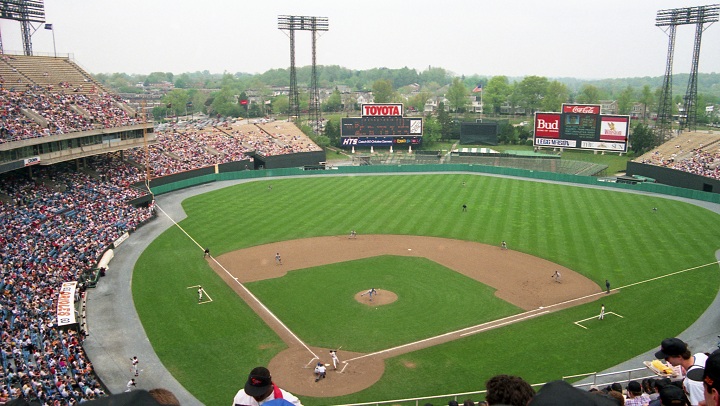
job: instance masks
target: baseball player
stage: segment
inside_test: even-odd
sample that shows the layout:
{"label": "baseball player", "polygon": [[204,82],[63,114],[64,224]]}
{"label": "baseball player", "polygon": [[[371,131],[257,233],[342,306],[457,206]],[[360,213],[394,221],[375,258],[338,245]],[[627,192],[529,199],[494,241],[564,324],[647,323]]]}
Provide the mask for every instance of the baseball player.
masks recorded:
{"label": "baseball player", "polygon": [[127,383],[126,388],[127,388],[125,392],[131,392],[134,387],[136,387],[136,383],[134,379],[134,378]]}
{"label": "baseball player", "polygon": [[198,290],[198,302],[199,304],[202,300],[203,296],[203,288],[200,286]]}
{"label": "baseball player", "polygon": [[337,356],[337,350],[330,350],[330,354],[332,361],[334,369],[335,370],[337,370],[337,366],[340,362],[338,357]]}
{"label": "baseball player", "polygon": [[205,248],[204,253],[204,258],[209,256],[210,254],[210,250],[209,248]]}
{"label": "baseball player", "polygon": [[275,260],[277,265],[282,265],[281,257],[279,253],[280,252],[276,253]]}
{"label": "baseball player", "polygon": [[324,379],[326,375],[326,369],[323,363],[322,362],[318,362],[314,370],[315,378],[315,382],[317,382],[321,379]]}
{"label": "baseball player", "polygon": [[507,243],[504,241],[502,241],[501,244],[501,249],[506,250],[507,250]]}
{"label": "baseball player", "polygon": [[365,293],[361,294],[361,296],[368,295],[369,295],[369,300],[372,301],[372,298],[373,294],[377,295],[377,292],[375,288],[371,288],[370,290]]}
{"label": "baseball player", "polygon": [[598,320],[603,320],[604,318],[605,312],[605,308],[604,304],[602,304]]}
{"label": "baseball player", "polygon": [[139,372],[139,361],[136,355],[131,360],[133,370],[136,377],[138,376]]}
{"label": "baseball player", "polygon": [[560,272],[556,270],[554,274],[551,276],[554,280],[555,282],[560,283],[561,276]]}

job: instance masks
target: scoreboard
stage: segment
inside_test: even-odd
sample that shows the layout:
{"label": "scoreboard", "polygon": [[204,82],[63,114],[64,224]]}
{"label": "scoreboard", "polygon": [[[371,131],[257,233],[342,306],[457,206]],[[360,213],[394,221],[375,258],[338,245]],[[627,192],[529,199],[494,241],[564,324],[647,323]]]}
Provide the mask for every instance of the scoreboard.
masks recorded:
{"label": "scoreboard", "polygon": [[423,117],[402,117],[403,104],[362,104],[362,117],[354,117],[342,118],[340,147],[346,148],[358,146],[418,146],[422,144],[423,124]]}
{"label": "scoreboard", "polygon": [[356,117],[354,118],[342,118],[341,136],[397,136],[422,135],[422,118],[392,117]]}
{"label": "scoreboard", "polygon": [[558,147],[574,149],[584,149],[621,152],[627,152],[629,132],[629,116],[607,115],[600,115],[600,105],[585,105],[563,104],[561,113],[535,113],[533,145],[541,147]]}

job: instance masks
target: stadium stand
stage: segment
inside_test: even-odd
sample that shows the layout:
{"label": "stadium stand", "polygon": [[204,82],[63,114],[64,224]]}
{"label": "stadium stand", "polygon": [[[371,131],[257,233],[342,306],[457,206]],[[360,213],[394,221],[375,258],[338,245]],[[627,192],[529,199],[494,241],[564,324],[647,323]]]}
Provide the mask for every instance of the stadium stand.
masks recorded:
{"label": "stadium stand", "polygon": [[698,132],[686,132],[678,135],[671,140],[644,154],[635,160],[637,162],[670,168],[714,179],[720,179],[720,135],[713,132],[702,133]]}

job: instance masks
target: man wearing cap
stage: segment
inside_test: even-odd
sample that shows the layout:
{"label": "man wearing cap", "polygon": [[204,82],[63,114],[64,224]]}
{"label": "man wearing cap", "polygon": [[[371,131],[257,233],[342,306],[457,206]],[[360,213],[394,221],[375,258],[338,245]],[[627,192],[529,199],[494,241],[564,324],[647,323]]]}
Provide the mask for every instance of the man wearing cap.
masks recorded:
{"label": "man wearing cap", "polygon": [[709,356],[706,362],[703,376],[704,396],[704,403],[701,402],[701,405],[710,406],[720,406],[720,349]]}
{"label": "man wearing cap", "polygon": [[273,382],[269,370],[263,367],[256,367],[250,373],[243,389],[236,394],[233,400],[233,406],[258,406],[275,399],[283,399],[291,403],[296,406],[302,406],[301,401],[296,397],[290,393],[278,387]]}
{"label": "man wearing cap", "polygon": [[649,404],[651,400],[647,394],[643,393],[641,385],[638,381],[632,381],[628,382],[627,387],[627,393],[628,397],[625,401],[625,406],[641,406]]}
{"label": "man wearing cap", "polygon": [[673,366],[680,365],[686,377],[683,381],[683,386],[688,395],[690,405],[695,406],[704,398],[704,388],[701,379],[693,379],[693,376],[697,374],[690,371],[703,368],[708,357],[703,353],[697,353],[693,355],[688,348],[687,344],[678,338],[669,338],[662,341],[660,350],[655,354],[655,358],[667,361]]}

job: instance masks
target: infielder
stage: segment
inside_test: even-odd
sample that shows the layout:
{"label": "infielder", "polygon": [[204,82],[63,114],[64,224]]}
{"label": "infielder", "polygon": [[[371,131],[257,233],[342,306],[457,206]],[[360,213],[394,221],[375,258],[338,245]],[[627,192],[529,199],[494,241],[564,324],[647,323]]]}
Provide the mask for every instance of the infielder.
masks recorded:
{"label": "infielder", "polygon": [[337,366],[340,362],[338,357],[337,356],[337,350],[330,350],[330,354],[332,361],[334,369],[335,370],[337,370]]}
{"label": "infielder", "polygon": [[275,260],[277,265],[282,265],[281,257],[279,253],[280,252],[276,253]]}
{"label": "infielder", "polygon": [[561,276],[560,272],[556,270],[554,274],[551,276],[554,280],[555,282],[560,283]]}
{"label": "infielder", "polygon": [[604,304],[602,304],[598,320],[603,320],[604,318],[605,312],[605,308]]}
{"label": "infielder", "polygon": [[203,296],[203,288],[200,286],[198,290],[198,302],[199,304],[202,300]]}
{"label": "infielder", "polygon": [[504,241],[502,241],[501,244],[501,249],[506,250],[507,250],[507,243]]}

